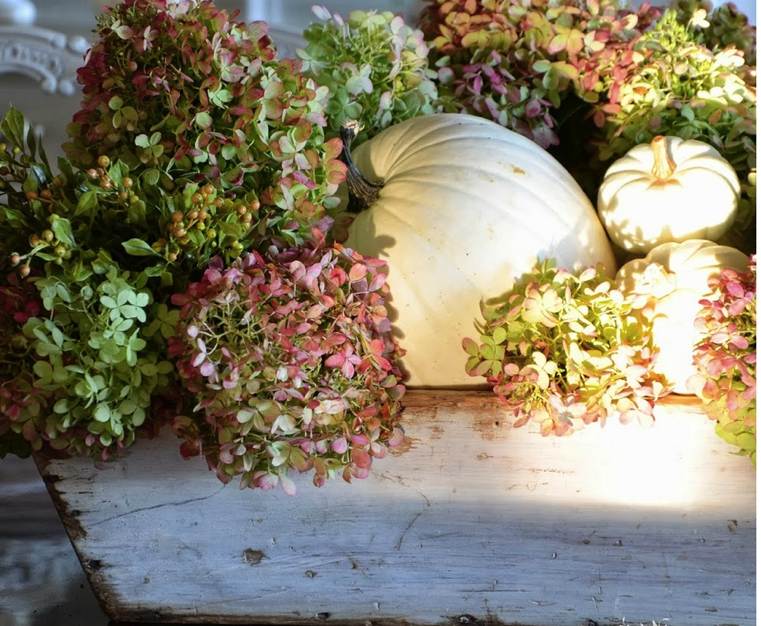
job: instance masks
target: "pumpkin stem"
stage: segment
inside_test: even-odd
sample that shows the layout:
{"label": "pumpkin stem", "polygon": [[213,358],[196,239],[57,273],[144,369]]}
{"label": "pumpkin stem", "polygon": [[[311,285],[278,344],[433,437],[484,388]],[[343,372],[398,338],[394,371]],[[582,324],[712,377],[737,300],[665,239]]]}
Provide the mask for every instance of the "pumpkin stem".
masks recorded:
{"label": "pumpkin stem", "polygon": [[659,182],[664,182],[669,180],[676,168],[676,164],[670,156],[668,152],[667,142],[664,136],[658,135],[652,139],[650,146],[653,152],[654,162],[652,173]]}
{"label": "pumpkin stem", "polygon": [[357,213],[372,206],[376,201],[383,186],[383,182],[371,182],[360,172],[353,159],[351,152],[351,144],[361,128],[358,121],[348,121],[341,128],[340,135],[343,145],[341,158],[347,167],[347,176],[346,180],[349,193],[349,211]]}

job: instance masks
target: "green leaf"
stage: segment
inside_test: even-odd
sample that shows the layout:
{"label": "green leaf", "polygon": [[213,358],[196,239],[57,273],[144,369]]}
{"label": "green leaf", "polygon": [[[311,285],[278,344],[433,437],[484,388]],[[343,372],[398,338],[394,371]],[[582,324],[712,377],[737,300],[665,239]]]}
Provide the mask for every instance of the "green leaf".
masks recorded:
{"label": "green leaf", "polygon": [[143,180],[146,185],[153,186],[157,185],[160,179],[160,170],[152,168],[145,171],[143,175]]}
{"label": "green leaf", "polygon": [[123,104],[122,98],[117,95],[112,97],[109,101],[108,105],[111,110],[116,111],[122,108]]}
{"label": "green leaf", "polygon": [[142,240],[137,238],[134,238],[127,241],[122,242],[122,246],[128,254],[135,256],[160,256],[149,244]]}
{"label": "green leaf", "polygon": [[150,147],[149,137],[145,134],[139,134],[135,139],[135,146],[145,149]]}
{"label": "green leaf", "polygon": [[91,213],[98,205],[98,200],[96,190],[89,190],[81,195],[78,200],[74,215],[77,216]]}
{"label": "green leaf", "polygon": [[60,329],[57,326],[53,325],[50,329],[52,338],[57,347],[62,348],[64,340],[64,336]]}
{"label": "green leaf", "polygon": [[222,88],[208,94],[212,103],[219,107],[224,107],[226,103],[231,101],[233,97],[229,90]]}
{"label": "green leaf", "polygon": [[500,326],[494,330],[492,336],[493,340],[496,345],[498,345],[506,341],[507,337],[507,332],[504,327]]}
{"label": "green leaf", "polygon": [[564,62],[556,62],[552,64],[552,68],[558,75],[571,80],[577,78],[578,74],[578,70],[574,66]]}
{"label": "green leaf", "polygon": [[129,415],[133,413],[137,408],[137,404],[131,399],[126,399],[120,403],[119,408],[119,413],[123,415]]}
{"label": "green leaf", "polygon": [[231,160],[235,158],[237,152],[237,148],[232,144],[227,144],[222,147],[221,152],[222,157],[226,160]]}
{"label": "green leaf", "polygon": [[57,239],[59,241],[68,247],[75,247],[76,243],[72,233],[71,224],[67,218],[55,217],[51,221],[51,228]]}
{"label": "green leaf", "polygon": [[8,111],[0,124],[0,131],[4,135],[15,145],[19,147],[23,146],[25,123],[24,117],[18,109],[11,107]]}
{"label": "green leaf", "polygon": [[52,380],[53,370],[49,362],[47,361],[36,361],[33,366],[33,370],[36,376],[44,383],[46,383]]}
{"label": "green leaf", "polygon": [[195,117],[195,123],[204,130],[210,128],[213,122],[211,115],[207,112],[199,112]]}
{"label": "green leaf", "polygon": [[98,404],[93,413],[94,419],[100,422],[106,422],[110,420],[111,416],[111,411],[107,404],[102,403]]}
{"label": "green leaf", "polygon": [[479,353],[479,347],[477,343],[473,339],[469,338],[464,338],[462,341],[463,348],[468,355],[473,356],[477,356]]}

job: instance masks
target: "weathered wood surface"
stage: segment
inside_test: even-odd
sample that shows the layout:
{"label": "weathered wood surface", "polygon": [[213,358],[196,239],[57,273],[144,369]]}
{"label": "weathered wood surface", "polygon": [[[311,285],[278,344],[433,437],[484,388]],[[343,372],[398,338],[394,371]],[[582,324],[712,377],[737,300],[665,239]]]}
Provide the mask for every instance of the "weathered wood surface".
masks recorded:
{"label": "weathered wood surface", "polygon": [[96,592],[111,618],[132,622],[302,623],[316,621],[363,624],[500,622],[533,625],[656,623],[708,625],[755,623],[755,471],[747,459],[733,456],[695,406],[664,405],[653,429],[609,423],[561,440],[542,438],[528,428],[511,430],[487,393],[410,392],[404,426],[413,443],[409,453],[376,461],[372,477],[349,486],[339,482],[315,490],[303,476],[297,497],[222,487],[201,460],[182,461],[172,435],[136,445],[125,459],[97,469],[87,460],[51,461],[39,465]]}

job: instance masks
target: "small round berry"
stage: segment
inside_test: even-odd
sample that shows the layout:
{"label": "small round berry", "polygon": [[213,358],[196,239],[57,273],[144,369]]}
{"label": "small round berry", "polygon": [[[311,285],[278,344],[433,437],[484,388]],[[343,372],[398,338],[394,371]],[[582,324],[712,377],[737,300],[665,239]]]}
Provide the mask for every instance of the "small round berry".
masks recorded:
{"label": "small round berry", "polygon": [[25,278],[30,274],[31,270],[30,266],[27,264],[25,264],[20,266],[18,270],[19,274],[22,278]]}
{"label": "small round berry", "polygon": [[48,243],[51,243],[54,239],[55,238],[54,234],[51,230],[47,229],[42,232],[42,239]]}
{"label": "small round berry", "polygon": [[100,168],[107,168],[110,164],[110,159],[107,155],[102,155],[98,157],[97,162]]}

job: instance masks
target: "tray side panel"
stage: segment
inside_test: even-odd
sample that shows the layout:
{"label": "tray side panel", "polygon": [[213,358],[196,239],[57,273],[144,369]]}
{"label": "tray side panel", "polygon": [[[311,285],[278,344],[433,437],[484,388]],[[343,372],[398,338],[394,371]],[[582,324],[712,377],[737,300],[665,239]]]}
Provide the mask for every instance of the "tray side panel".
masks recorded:
{"label": "tray side panel", "polygon": [[755,623],[755,474],[748,459],[732,456],[695,406],[660,406],[656,427],[648,429],[609,422],[604,429],[593,427],[568,439],[544,439],[528,428],[512,430],[487,393],[412,392],[404,424],[413,446],[407,453],[376,461],[372,477],[349,486],[337,481],[320,490],[312,487],[308,477],[300,477],[298,497],[223,487],[200,460],[183,461],[171,433],[135,446],[124,459],[96,468],[87,460],[50,461],[39,465],[94,588],[111,618],[135,622],[295,623],[320,622],[353,624],[502,622],[530,625],[658,623],[709,625]]}

